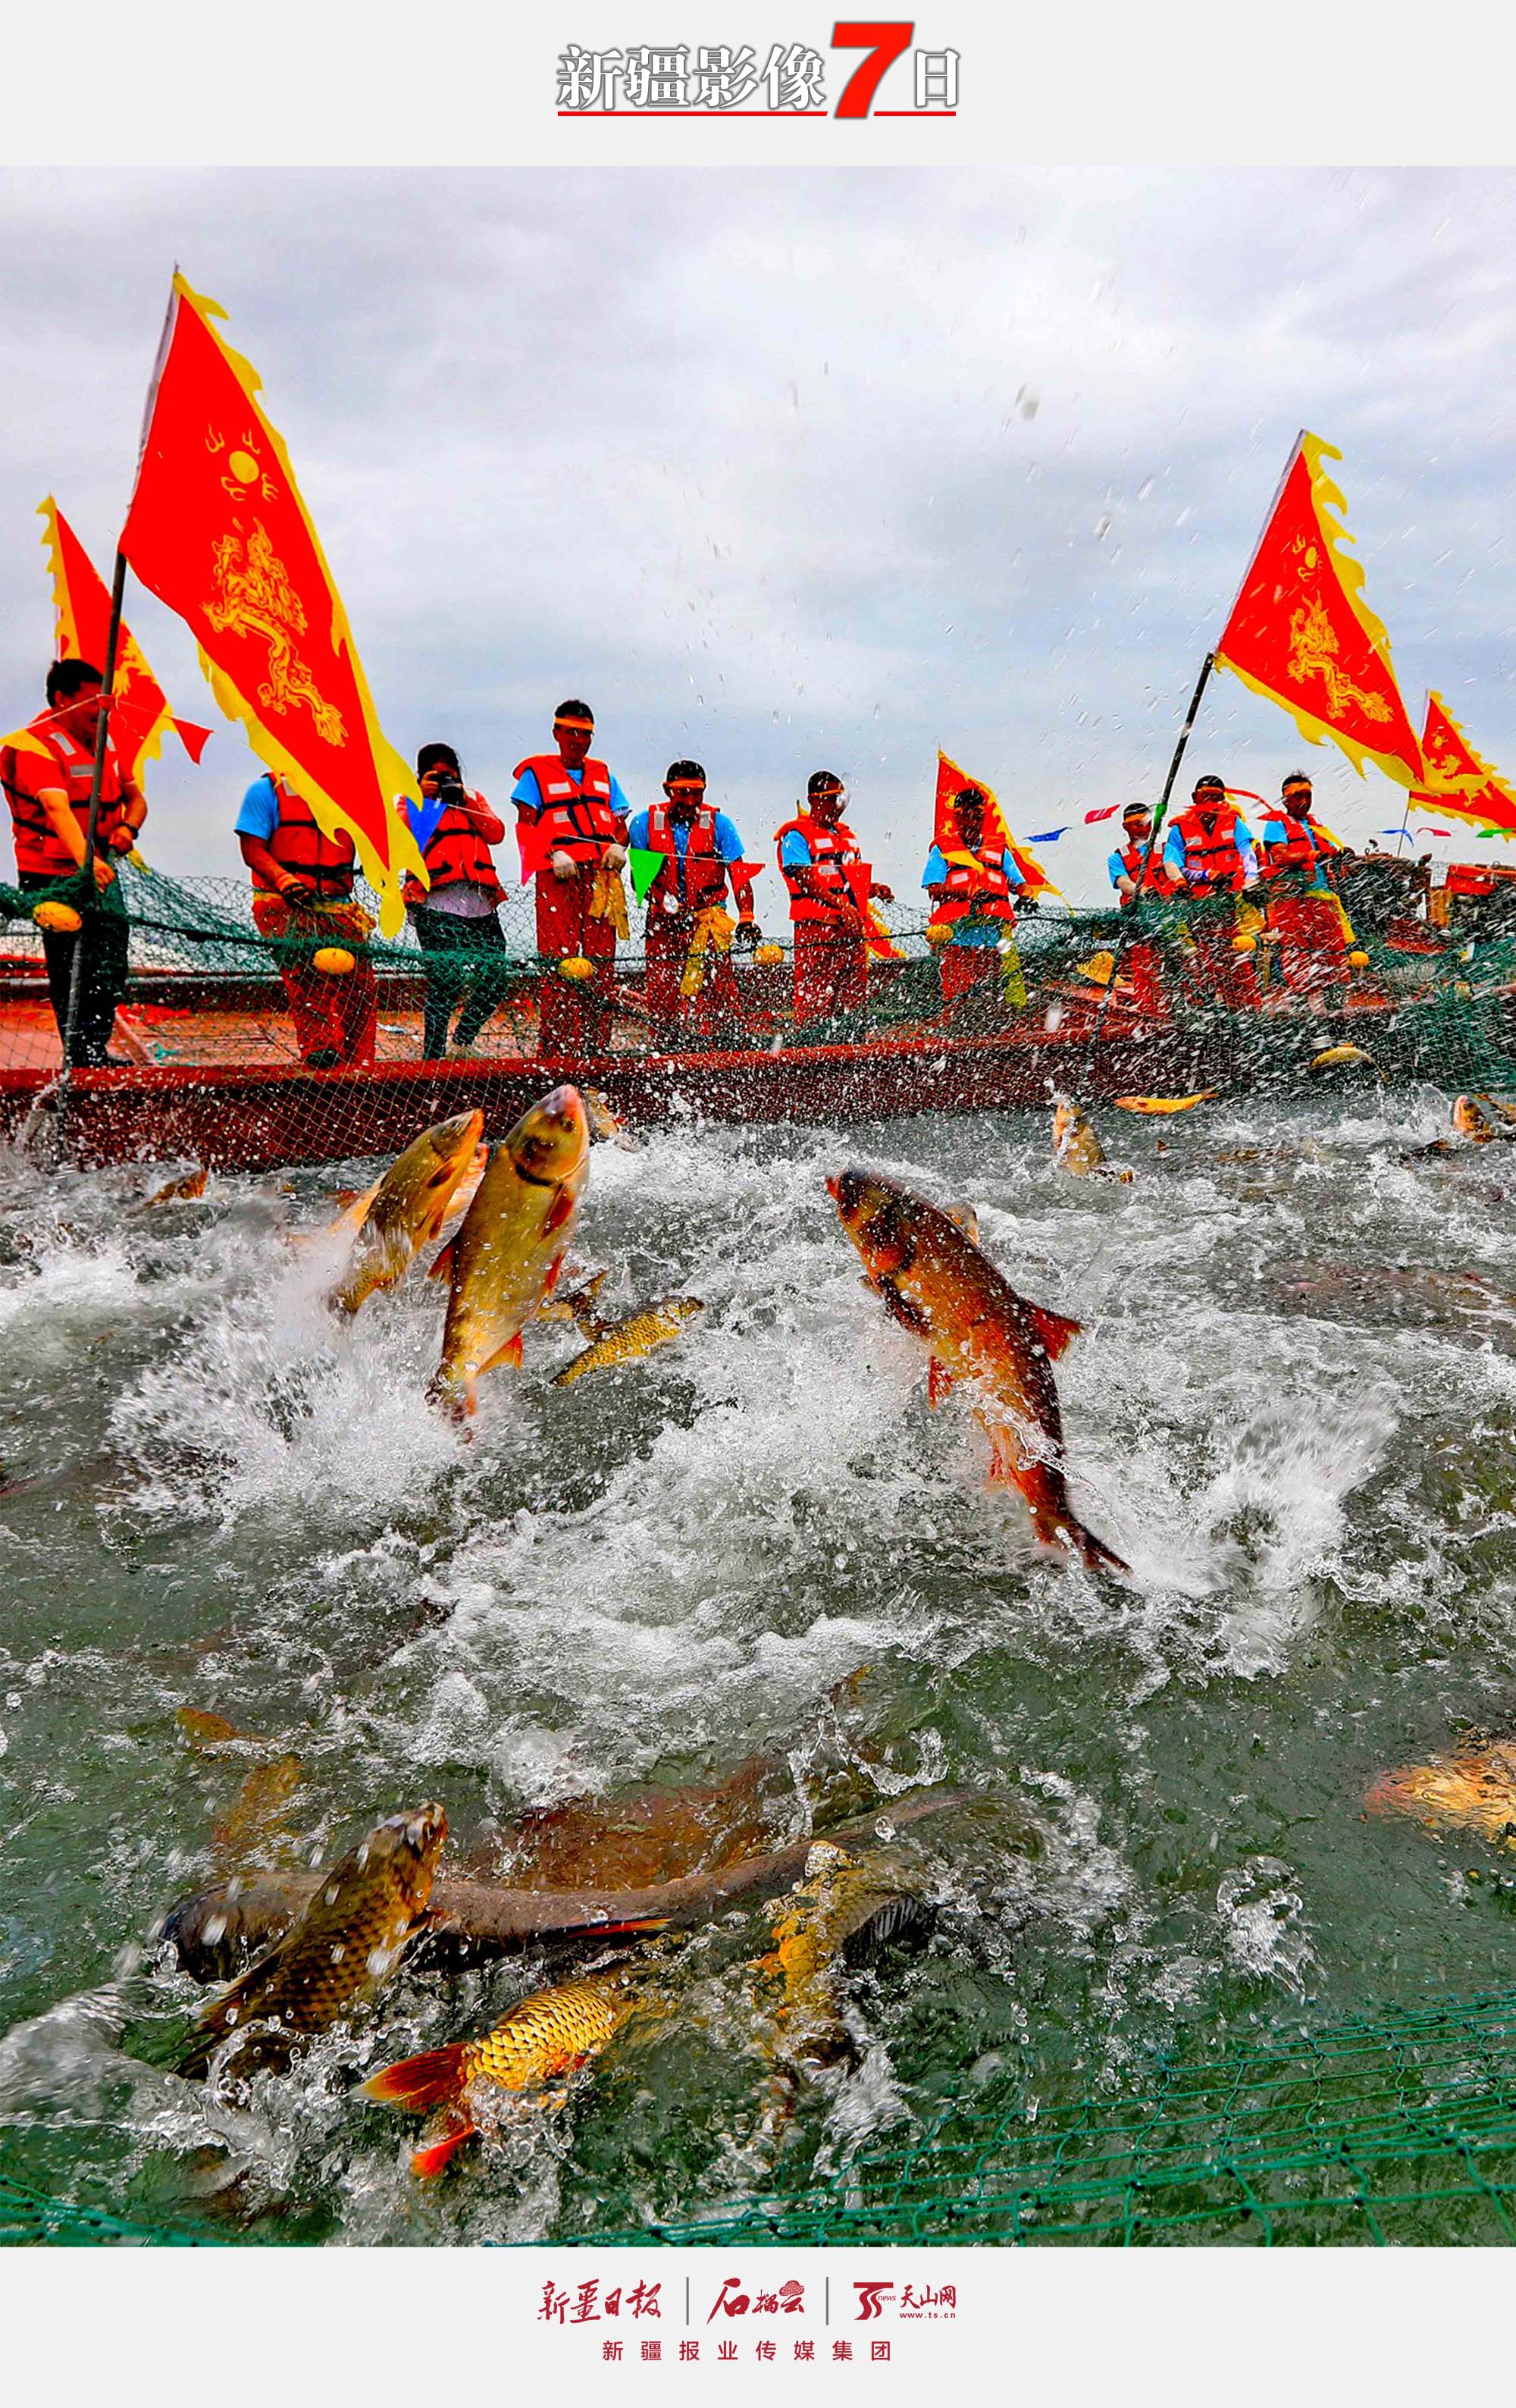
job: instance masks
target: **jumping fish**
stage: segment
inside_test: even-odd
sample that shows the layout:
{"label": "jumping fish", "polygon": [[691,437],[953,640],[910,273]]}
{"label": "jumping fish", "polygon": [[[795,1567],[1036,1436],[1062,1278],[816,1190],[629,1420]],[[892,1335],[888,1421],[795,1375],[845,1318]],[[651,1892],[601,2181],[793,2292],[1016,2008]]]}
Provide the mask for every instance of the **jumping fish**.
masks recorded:
{"label": "jumping fish", "polygon": [[1189,1111],[1204,1101],[1215,1099],[1221,1091],[1206,1090],[1183,1096],[1176,1097],[1126,1096],[1111,1099],[1116,1109],[1147,1115],[1168,1115]]}
{"label": "jumping fish", "polygon": [[1063,1096],[1055,1099],[1052,1121],[1052,1146],[1055,1159],[1061,1168],[1077,1176],[1102,1175],[1128,1184],[1134,1176],[1130,1169],[1116,1169],[1108,1163],[1094,1129],[1076,1102]]}
{"label": "jumping fish", "polygon": [[698,1298],[671,1297],[640,1310],[619,1322],[601,1322],[596,1326],[590,1344],[554,1377],[551,1385],[568,1385],[592,1371],[639,1360],[678,1337],[685,1325],[704,1311],[704,1303]]}
{"label": "jumping fish", "polygon": [[991,1484],[1014,1484],[1026,1499],[1039,1541],[1072,1547],[1090,1568],[1129,1569],[1072,1513],[1064,1479],[1062,1422],[1052,1368],[1080,1325],[1021,1297],[945,1212],[882,1175],[850,1168],[826,1181],[842,1223],[864,1261],[867,1279],[894,1320],[925,1341],[937,1368],[932,1384],[938,1395],[954,1376],[971,1383],[983,1401],[974,1410],[992,1444]]}
{"label": "jumping fish", "polygon": [[1309,1067],[1314,1071],[1323,1071],[1360,1065],[1371,1070],[1382,1081],[1384,1074],[1379,1064],[1366,1051],[1352,1042],[1342,1042],[1327,1048],[1312,1056]]}
{"label": "jumping fish", "polygon": [[502,1360],[521,1366],[522,1326],[551,1294],[559,1276],[589,1168],[589,1134],[583,1101],[577,1088],[564,1084],[532,1107],[494,1149],[461,1229],[433,1265],[431,1276],[451,1279],[441,1358],[430,1395],[458,1419],[474,1412],[479,1377]]}
{"label": "jumping fish", "polygon": [[356,1312],[370,1294],[393,1286],[404,1277],[419,1249],[433,1242],[440,1233],[455,1189],[473,1165],[483,1124],[481,1110],[454,1116],[424,1131],[393,1162],[375,1187],[350,1210],[360,1213],[347,1267],[328,1297],[333,1309],[350,1314]]}
{"label": "jumping fish", "polygon": [[198,1166],[183,1177],[162,1185],[143,1199],[142,1209],[150,1209],[176,1201],[196,1199],[204,1195],[207,1182],[207,1169],[203,1166]]}

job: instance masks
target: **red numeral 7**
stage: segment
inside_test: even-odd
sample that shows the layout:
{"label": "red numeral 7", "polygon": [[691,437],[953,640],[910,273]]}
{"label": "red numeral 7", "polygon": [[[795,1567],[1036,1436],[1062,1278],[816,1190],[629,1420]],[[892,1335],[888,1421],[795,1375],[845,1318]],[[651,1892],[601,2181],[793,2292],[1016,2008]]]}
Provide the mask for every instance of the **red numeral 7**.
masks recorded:
{"label": "red numeral 7", "polygon": [[847,21],[835,23],[832,44],[834,48],[860,48],[871,52],[852,74],[840,97],[835,115],[839,119],[866,119],[880,80],[888,68],[905,51],[912,39],[913,22]]}

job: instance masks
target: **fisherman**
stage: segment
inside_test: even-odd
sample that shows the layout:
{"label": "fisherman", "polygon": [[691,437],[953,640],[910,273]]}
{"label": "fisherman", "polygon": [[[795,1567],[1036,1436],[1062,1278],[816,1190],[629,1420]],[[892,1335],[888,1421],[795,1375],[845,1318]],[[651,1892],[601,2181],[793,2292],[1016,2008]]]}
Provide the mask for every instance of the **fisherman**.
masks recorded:
{"label": "fisherman", "polygon": [[941,950],[940,964],[943,1003],[947,1006],[979,982],[995,980],[1016,920],[1015,899],[1024,895],[1024,879],[1007,845],[986,831],[986,798],[981,789],[966,784],[953,797],[951,820],[943,832],[949,840],[946,852],[935,841],[928,853],[922,882],[935,902],[930,926],[951,929],[951,941]]}
{"label": "fisherman", "polygon": [[[1173,820],[1164,847],[1164,866],[1176,882],[1176,890],[1203,900],[1239,896],[1257,881],[1257,863],[1251,838],[1240,815],[1228,800],[1223,780],[1209,774],[1195,781],[1190,808]],[[1255,1008],[1260,998],[1255,972],[1235,950],[1239,932],[1236,911],[1191,924],[1193,963],[1214,998],[1231,1008]]]}
{"label": "fisherman", "polygon": [[[756,870],[744,863],[742,838],[730,817],[707,802],[707,776],[700,763],[684,758],[669,764],[664,783],[665,803],[636,812],[627,828],[630,848],[663,854],[663,865],[649,890],[645,950],[649,1017],[654,1028],[667,1029],[682,1017],[688,1003],[698,1025],[708,1029],[717,1019],[740,1016],[740,1000],[730,955],[732,945],[750,949],[758,939],[751,892]],[[687,997],[682,991],[687,975],[701,980],[696,994]],[[737,915],[735,928],[723,909],[729,886]]]}
{"label": "fisherman", "polygon": [[[345,829],[327,837],[304,796],[283,776],[267,771],[249,785],[235,824],[240,850],[252,876],[254,921],[262,936],[281,945],[276,962],[287,996],[301,1061],[310,1068],[370,1068],[376,1056],[377,991],[372,968],[364,946],[374,923],[354,897],[356,867],[353,838]],[[344,975],[316,969],[313,953],[325,946],[353,953],[355,966]]]}
{"label": "fisherman", "polygon": [[808,780],[806,805],[776,832],[779,868],[789,893],[794,953],[794,1025],[863,1007],[867,978],[867,932],[861,899],[894,900],[892,889],[872,880],[871,867],[863,861],[856,838],[840,818],[847,792],[840,778],[829,770],[817,770]]}
{"label": "fisherman", "polygon": [[[103,681],[99,669],[72,656],[52,664],[46,680],[46,709],[26,729],[36,747],[8,744],[0,750],[0,775],[11,810],[19,886],[26,893],[55,886],[84,869]],[[108,1050],[117,1008],[127,987],[129,927],[115,863],[132,850],[146,815],[145,798],[122,774],[113,747],[107,742],[103,763],[93,866],[96,898],[83,912],[79,933],[44,930],[43,942],[50,1001],[61,1041],[65,1043],[76,943],[82,946],[78,1018],[69,1059],[73,1067],[105,1067],[114,1060]]]}
{"label": "fisherman", "polygon": [[1348,982],[1347,945],[1352,933],[1334,891],[1335,881],[1324,865],[1343,848],[1313,820],[1313,783],[1305,772],[1292,772],[1282,781],[1280,804],[1269,807],[1261,836],[1262,875],[1268,887],[1267,924],[1278,944],[1280,975],[1288,988],[1314,999],[1317,1010],[1324,1008],[1325,989]]}
{"label": "fisherman", "polygon": [[529,862],[535,865],[537,952],[542,960],[538,1046],[542,1054],[565,1054],[583,1044],[585,996],[557,973],[557,963],[579,956],[593,963],[596,1001],[608,1009],[611,998],[616,937],[628,933],[621,873],[625,862],[629,806],[618,781],[605,763],[588,755],[595,722],[588,704],[574,697],[559,705],[552,724],[557,752],[526,757],[518,764],[511,800],[516,806],[524,875]]}
{"label": "fisherman", "polygon": [[[1152,814],[1148,806],[1134,802],[1122,812],[1123,842],[1108,857],[1108,872],[1123,913],[1134,909],[1139,892],[1158,900],[1173,896],[1177,883],[1153,838]],[[1138,1009],[1150,1014],[1163,1010],[1158,948],[1143,939],[1130,943],[1124,951],[1124,971],[1131,983],[1132,998]]]}
{"label": "fisherman", "polygon": [[422,849],[431,882],[425,887],[412,875],[403,888],[410,924],[428,960],[423,1013],[423,1060],[447,1059],[450,1024],[455,1007],[461,1006],[452,1041],[455,1057],[468,1055],[509,982],[509,954],[496,913],[504,894],[490,848],[505,836],[505,825],[480,793],[465,789],[457,752],[445,742],[423,744],[417,756],[418,781],[425,805],[442,802],[442,810]]}

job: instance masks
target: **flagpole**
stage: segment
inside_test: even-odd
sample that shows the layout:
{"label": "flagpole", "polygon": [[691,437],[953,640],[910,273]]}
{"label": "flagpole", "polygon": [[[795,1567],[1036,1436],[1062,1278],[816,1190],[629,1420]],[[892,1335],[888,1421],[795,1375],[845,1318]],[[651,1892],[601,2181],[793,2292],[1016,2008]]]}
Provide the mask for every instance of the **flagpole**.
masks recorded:
{"label": "flagpole", "polygon": [[[93,882],[96,854],[96,838],[121,627],[127,563],[120,550],[115,558],[100,710],[97,723],[91,790],[85,837],[84,876]],[[96,899],[86,891],[88,899],[81,914],[81,924],[75,941],[64,1039],[64,1081],[66,1085],[70,1073],[81,996],[84,949],[89,913]]]}

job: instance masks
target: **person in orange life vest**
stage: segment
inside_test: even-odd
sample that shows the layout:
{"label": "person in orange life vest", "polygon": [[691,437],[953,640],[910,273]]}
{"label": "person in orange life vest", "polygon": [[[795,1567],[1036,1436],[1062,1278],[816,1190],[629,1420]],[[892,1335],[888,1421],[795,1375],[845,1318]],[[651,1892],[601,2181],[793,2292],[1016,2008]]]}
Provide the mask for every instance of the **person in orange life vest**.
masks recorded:
{"label": "person in orange life vest", "polygon": [[457,754],[451,745],[436,742],[422,746],[417,757],[418,782],[425,804],[444,806],[422,848],[431,884],[408,876],[403,888],[410,924],[428,960],[423,1013],[423,1059],[436,1062],[447,1058],[450,1024],[454,1009],[462,1005],[452,1040],[456,1054],[468,1054],[509,984],[509,953],[496,913],[504,894],[490,848],[505,837],[505,825],[481,795],[465,789]]}
{"label": "person in orange life vest", "polygon": [[[1152,845],[1152,815],[1147,806],[1133,804],[1123,810],[1123,844],[1108,856],[1108,874],[1123,912],[1133,910],[1139,890],[1158,900],[1176,892],[1175,880],[1166,866],[1160,850]],[[1146,940],[1130,943],[1123,952],[1123,969],[1131,982],[1134,1002],[1145,1012],[1163,1009],[1157,948]]]}
{"label": "person in orange life vest", "polygon": [[[344,830],[334,838],[323,835],[307,801],[284,778],[265,772],[247,789],[236,824],[240,851],[252,874],[254,921],[261,934],[272,940],[303,939],[305,951],[280,950],[276,959],[289,1004],[301,1060],[310,1068],[367,1067],[374,1061],[377,1027],[377,992],[371,964],[363,948],[373,924],[352,895],[356,869],[353,838]],[[355,969],[345,975],[329,975],[314,968],[310,955],[325,945],[355,952]]]}
{"label": "person in orange life vest", "polygon": [[1340,907],[1326,896],[1306,890],[1333,883],[1323,864],[1342,848],[1312,821],[1313,789],[1308,774],[1294,771],[1282,780],[1280,804],[1270,808],[1262,831],[1263,876],[1268,889],[1267,922],[1278,941],[1281,979],[1292,991],[1312,996],[1348,980],[1347,939]]}
{"label": "person in orange life vest", "polygon": [[806,805],[775,834],[780,871],[789,893],[794,959],[794,1021],[796,1025],[862,1007],[866,995],[867,957],[865,928],[846,870],[852,867],[872,899],[894,900],[890,887],[872,882],[854,836],[840,818],[847,790],[834,772],[815,771],[808,781]]}
{"label": "person in orange life vest", "polygon": [[[540,986],[538,1053],[562,1054],[583,1042],[586,999],[609,1006],[617,928],[611,917],[590,911],[601,869],[619,877],[626,859],[627,800],[606,763],[589,756],[594,724],[589,705],[573,698],[559,705],[552,728],[557,752],[527,757],[518,764],[512,797],[520,826],[538,853],[536,871],[536,942],[544,967]],[[594,997],[557,975],[556,962],[579,954],[594,963]]]}
{"label": "person in orange life vest", "polygon": [[[1223,779],[1209,775],[1195,781],[1190,807],[1169,824],[1163,864],[1176,882],[1176,891],[1200,898],[1238,896],[1256,882],[1257,867],[1252,840],[1244,822],[1227,799]],[[1232,941],[1237,930],[1234,912],[1222,917],[1192,924],[1195,966],[1214,998],[1231,1009],[1254,1009],[1261,998],[1251,957],[1237,954]]]}
{"label": "person in orange life vest", "polygon": [[[28,725],[43,752],[7,745],[0,750],[0,775],[11,810],[19,884],[24,892],[51,887],[83,870],[103,681],[99,669],[73,657],[52,664],[46,681],[47,709]],[[51,1006],[62,1041],[65,1034],[76,942],[83,945],[79,1013],[71,1059],[75,1067],[107,1066],[115,1013],[128,982],[129,928],[115,863],[131,851],[147,811],[141,793],[123,777],[112,745],[107,744],[96,824],[93,876],[98,900],[78,934],[46,931],[43,939]]]}
{"label": "person in orange life vest", "polygon": [[979,982],[995,980],[1002,968],[1001,941],[1014,928],[1017,898],[1024,895],[1024,880],[1008,852],[1002,845],[986,842],[984,825],[985,798],[980,789],[965,785],[954,797],[950,852],[965,852],[974,857],[975,867],[950,861],[935,842],[929,853],[921,882],[934,899],[933,924],[952,927],[952,941],[943,948],[940,959],[942,996],[946,1004]]}
{"label": "person in orange life vest", "polygon": [[634,814],[627,835],[632,849],[663,853],[665,862],[648,892],[645,953],[650,1020],[665,1025],[688,1015],[703,1027],[740,1013],[740,999],[729,951],[708,942],[700,960],[705,973],[696,996],[686,998],[679,993],[701,913],[723,907],[729,885],[737,918],[732,942],[747,948],[758,940],[751,892],[755,871],[744,863],[742,839],[730,817],[706,803],[707,779],[702,766],[691,759],[672,762],[664,781],[665,804]]}

